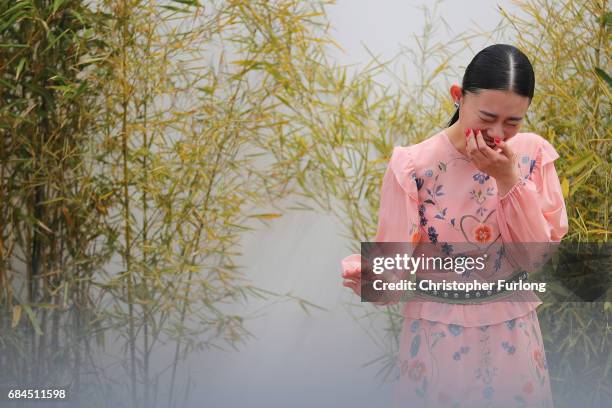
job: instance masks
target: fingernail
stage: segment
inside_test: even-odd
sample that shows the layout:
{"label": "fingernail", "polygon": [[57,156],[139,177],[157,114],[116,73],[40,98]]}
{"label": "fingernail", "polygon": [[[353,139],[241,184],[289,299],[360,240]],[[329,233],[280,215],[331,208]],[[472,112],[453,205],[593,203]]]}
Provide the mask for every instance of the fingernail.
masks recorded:
{"label": "fingernail", "polygon": [[466,139],[468,136],[469,138],[470,129],[471,128],[467,128],[465,132]]}
{"label": "fingernail", "polygon": [[494,140],[496,144],[499,144],[501,141],[502,140],[498,137],[495,137]]}

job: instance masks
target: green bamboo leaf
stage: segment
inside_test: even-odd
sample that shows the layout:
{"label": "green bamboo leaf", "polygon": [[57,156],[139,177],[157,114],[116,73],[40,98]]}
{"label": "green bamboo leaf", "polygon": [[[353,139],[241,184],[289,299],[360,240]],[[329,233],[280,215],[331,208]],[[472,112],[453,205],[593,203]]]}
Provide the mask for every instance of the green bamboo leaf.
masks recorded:
{"label": "green bamboo leaf", "polygon": [[27,48],[30,46],[27,44],[17,44],[5,43],[1,43],[0,46],[0,48],[12,48],[10,47],[19,48]]}
{"label": "green bamboo leaf", "polygon": [[67,93],[75,91],[73,90],[75,89],[71,86],[65,85],[58,85],[56,86],[48,86],[48,88],[60,91],[62,92],[62,95],[66,95]]}
{"label": "green bamboo leaf", "polygon": [[277,213],[263,213],[259,214],[255,214],[248,216],[251,218],[271,219],[282,217],[283,214]]}
{"label": "green bamboo leaf", "polygon": [[176,12],[183,13],[189,13],[190,11],[190,10],[186,8],[182,8],[174,6],[166,5],[162,5],[161,8]]}
{"label": "green bamboo leaf", "polygon": [[22,304],[21,306],[28,316],[36,333],[39,335],[43,335],[43,333],[41,329],[38,321],[35,315],[30,306],[26,304]]}
{"label": "green bamboo leaf", "polygon": [[57,305],[50,303],[34,303],[30,305],[32,306],[31,307],[37,308],[52,309],[57,308]]}
{"label": "green bamboo leaf", "polygon": [[[5,21],[0,27],[0,32],[4,31],[8,28],[12,26],[23,17],[27,15],[26,10],[29,6],[29,2],[19,2],[13,7],[9,9],[4,13],[0,17],[0,21]],[[14,14],[10,14],[14,12]]]}
{"label": "green bamboo leaf", "polygon": [[16,70],[15,79],[18,80],[22,71],[26,64],[27,60],[25,57],[22,57],[19,62]]}
{"label": "green bamboo leaf", "polygon": [[564,198],[567,199],[569,195],[569,188],[570,188],[568,179],[565,177],[564,177],[561,182],[562,193]]}
{"label": "green bamboo leaf", "polygon": [[65,281],[63,284],[64,288],[63,293],[63,307],[66,308],[68,304],[69,289],[69,285],[70,285],[68,281]]}
{"label": "green bamboo leaf", "polygon": [[588,153],[574,164],[567,169],[565,170],[565,174],[568,175],[574,174],[582,169],[586,166],[590,164],[593,157],[593,153]]}
{"label": "green bamboo leaf", "polygon": [[22,309],[20,305],[15,305],[14,307],[13,305],[12,315],[12,319],[11,328],[14,329],[19,323],[21,317],[21,313]]}
{"label": "green bamboo leaf", "polygon": [[54,0],[53,4],[52,5],[52,9],[51,13],[52,15],[56,13],[57,11],[67,0]]}
{"label": "green bamboo leaf", "polygon": [[262,63],[255,60],[235,60],[230,62],[232,63],[230,64],[245,66],[252,67],[260,65],[262,65]]}
{"label": "green bamboo leaf", "polygon": [[279,95],[276,95],[277,98],[287,106],[291,108],[292,106],[290,102],[284,98]]}
{"label": "green bamboo leaf", "polygon": [[82,94],[86,91],[88,90],[87,82],[83,81],[79,86],[73,96],[76,97],[77,97]]}
{"label": "green bamboo leaf", "polygon": [[68,29],[65,29],[61,34],[56,37],[53,35],[51,31],[48,32],[48,36],[50,39],[49,43],[45,49],[43,50],[43,54],[45,52],[57,44],[58,41],[69,32],[72,30]]}
{"label": "green bamboo leaf", "polygon": [[201,5],[198,0],[171,0],[174,2],[186,5],[200,7]]}
{"label": "green bamboo leaf", "polygon": [[13,6],[8,9],[3,13],[0,16],[1,19],[6,19],[7,17],[8,16],[21,10],[21,11],[26,10],[34,8],[33,7],[30,1],[17,1]]}
{"label": "green bamboo leaf", "polygon": [[228,225],[234,227],[238,229],[245,230],[243,231],[255,230],[255,228],[247,227],[240,225],[228,222],[225,222],[225,225]]}
{"label": "green bamboo leaf", "polygon": [[[7,81],[0,78],[0,84],[11,90],[15,89],[15,85],[12,83],[7,82]],[[6,106],[2,109],[5,109],[6,111]]]}
{"label": "green bamboo leaf", "polygon": [[200,87],[196,88],[208,94],[213,94],[215,89],[216,88],[209,86],[205,86],[207,87]]}
{"label": "green bamboo leaf", "polygon": [[85,25],[85,22],[81,14],[74,10],[70,10],[69,13],[75,17],[81,24]]}
{"label": "green bamboo leaf", "polygon": [[572,183],[569,193],[570,197],[571,196],[577,191],[579,187],[585,183],[589,178],[589,177],[593,172],[599,168],[600,164],[596,163],[593,167],[589,167],[573,180]]}
{"label": "green bamboo leaf", "polygon": [[610,88],[611,86],[612,88],[612,79],[605,71],[598,67],[596,67],[594,68],[598,76],[604,80]]}
{"label": "green bamboo leaf", "polygon": [[102,57],[97,57],[95,58],[87,58],[81,61],[74,65],[75,67],[83,65],[91,64],[95,62],[103,61],[105,59]]}

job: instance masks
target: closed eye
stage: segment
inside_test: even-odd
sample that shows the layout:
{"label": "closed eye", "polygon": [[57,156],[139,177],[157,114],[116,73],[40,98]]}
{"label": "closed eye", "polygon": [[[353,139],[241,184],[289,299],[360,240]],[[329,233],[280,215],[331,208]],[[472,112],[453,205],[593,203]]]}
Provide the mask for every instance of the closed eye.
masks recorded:
{"label": "closed eye", "polygon": [[[495,121],[493,120],[488,120],[481,118],[480,119],[481,121],[485,123],[495,123]],[[513,126],[511,127],[518,126],[518,123],[514,123],[514,122],[512,123],[506,123],[507,126]]]}

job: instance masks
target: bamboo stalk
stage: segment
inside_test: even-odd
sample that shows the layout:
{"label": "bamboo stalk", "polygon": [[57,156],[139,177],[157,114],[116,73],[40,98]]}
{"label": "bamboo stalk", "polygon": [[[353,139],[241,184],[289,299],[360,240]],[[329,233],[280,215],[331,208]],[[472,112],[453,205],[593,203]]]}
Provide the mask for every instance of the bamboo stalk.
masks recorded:
{"label": "bamboo stalk", "polygon": [[136,407],[136,389],[137,385],[136,380],[136,342],[134,324],[134,306],[133,292],[134,280],[131,262],[131,235],[130,220],[131,216],[130,209],[129,180],[128,163],[129,159],[127,119],[128,115],[128,107],[130,96],[127,91],[128,81],[127,75],[128,71],[127,63],[128,41],[129,36],[128,29],[128,4],[127,0],[123,0],[121,4],[121,11],[120,15],[123,46],[121,53],[122,62],[121,67],[124,83],[122,91],[121,114],[121,129],[122,151],[123,179],[122,184],[123,190],[125,233],[125,248],[124,259],[126,267],[127,296],[128,308],[128,336],[129,347],[130,369],[131,398],[132,406]]}

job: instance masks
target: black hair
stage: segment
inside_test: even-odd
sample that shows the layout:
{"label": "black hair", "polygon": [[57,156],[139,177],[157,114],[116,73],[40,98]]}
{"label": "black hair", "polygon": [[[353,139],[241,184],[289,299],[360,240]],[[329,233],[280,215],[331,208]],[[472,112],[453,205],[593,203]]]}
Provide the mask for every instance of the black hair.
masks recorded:
{"label": "black hair", "polygon": [[[475,56],[466,68],[462,81],[462,93],[464,97],[466,92],[477,93],[482,89],[509,90],[523,96],[527,96],[530,104],[533,97],[535,81],[533,68],[527,56],[516,47],[506,44],[494,44],[483,49]],[[459,119],[459,108],[457,108],[448,125],[449,127]]]}

